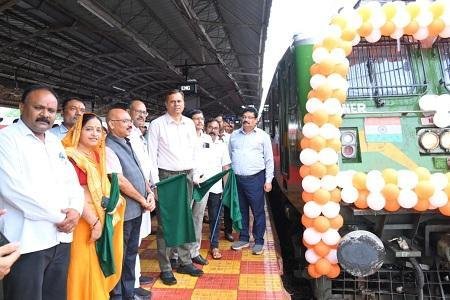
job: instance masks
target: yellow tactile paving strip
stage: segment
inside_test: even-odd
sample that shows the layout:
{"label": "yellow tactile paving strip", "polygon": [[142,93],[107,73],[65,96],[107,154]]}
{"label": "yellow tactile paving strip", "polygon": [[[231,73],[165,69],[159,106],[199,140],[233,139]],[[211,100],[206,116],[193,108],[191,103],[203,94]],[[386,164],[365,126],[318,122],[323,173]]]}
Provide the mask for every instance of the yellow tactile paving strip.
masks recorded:
{"label": "yellow tactile paving strip", "polygon": [[[154,282],[143,287],[152,291],[152,299],[172,300],[189,299],[207,300],[214,299],[238,300],[257,299],[291,299],[283,287],[281,277],[281,258],[275,247],[274,239],[268,214],[266,213],[267,228],[265,238],[265,246],[263,255],[253,255],[251,251],[252,241],[249,248],[238,251],[231,250],[231,242],[224,240],[222,231],[219,247],[223,256],[221,260],[213,260],[208,252],[209,246],[209,229],[208,224],[204,224],[201,248],[200,254],[208,259],[209,264],[205,266],[198,266],[206,273],[201,277],[192,277],[188,275],[180,274],[173,270],[178,283],[172,286],[166,286],[158,279],[159,273],[159,266],[156,259],[156,236],[152,235],[143,241],[140,251],[141,255],[141,266],[143,274],[155,278]],[[235,240],[239,234],[234,233]]]}

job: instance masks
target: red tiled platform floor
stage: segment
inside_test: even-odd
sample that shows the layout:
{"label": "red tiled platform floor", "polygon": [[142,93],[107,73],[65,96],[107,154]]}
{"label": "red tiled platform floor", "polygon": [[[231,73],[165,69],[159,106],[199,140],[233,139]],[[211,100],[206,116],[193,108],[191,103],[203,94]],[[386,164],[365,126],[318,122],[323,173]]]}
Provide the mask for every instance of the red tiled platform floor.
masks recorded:
{"label": "red tiled platform floor", "polygon": [[[153,282],[142,287],[152,291],[152,299],[176,300],[187,299],[197,299],[201,300],[220,299],[230,300],[269,299],[273,300],[284,299],[290,299],[289,294],[284,290],[280,276],[282,271],[281,265],[282,261],[276,248],[269,217],[266,210],[266,218],[267,228],[265,238],[265,246],[263,255],[253,255],[250,247],[237,252],[230,248],[232,243],[225,241],[222,230],[219,245],[223,257],[219,260],[213,260],[208,252],[209,246],[209,225],[204,223],[201,247],[201,254],[208,259],[209,264],[205,266],[198,266],[206,273],[199,278],[177,273],[174,269],[174,274],[177,279],[178,283],[172,286],[166,286],[159,279],[159,267],[156,258],[156,236],[152,235],[142,242],[140,251],[141,255],[141,266],[143,274],[156,278]],[[234,232],[234,237],[238,239],[238,234]],[[251,241],[250,246],[254,245]]]}

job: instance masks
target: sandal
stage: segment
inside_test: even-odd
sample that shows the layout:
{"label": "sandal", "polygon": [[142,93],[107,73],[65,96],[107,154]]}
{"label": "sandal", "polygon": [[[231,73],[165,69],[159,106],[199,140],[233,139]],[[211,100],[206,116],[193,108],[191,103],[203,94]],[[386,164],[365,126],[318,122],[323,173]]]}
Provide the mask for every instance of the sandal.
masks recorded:
{"label": "sandal", "polygon": [[212,258],[218,260],[216,259],[220,259],[222,258],[222,254],[220,252],[218,248],[212,248],[211,250],[211,254]]}

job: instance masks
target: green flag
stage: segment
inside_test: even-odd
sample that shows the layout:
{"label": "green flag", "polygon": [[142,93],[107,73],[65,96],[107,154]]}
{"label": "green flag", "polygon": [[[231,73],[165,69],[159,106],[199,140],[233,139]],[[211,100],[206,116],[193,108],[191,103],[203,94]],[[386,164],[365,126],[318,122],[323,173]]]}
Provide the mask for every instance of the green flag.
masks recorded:
{"label": "green flag", "polygon": [[240,232],[242,229],[242,216],[240,210],[236,179],[235,175],[232,169],[229,169],[229,175],[226,184],[224,188],[222,199],[222,203],[230,209],[230,213],[233,223],[233,227],[235,230]]}
{"label": "green flag", "polygon": [[235,175],[232,169],[230,169],[221,172],[211,177],[203,182],[198,186],[194,186],[193,197],[194,201],[200,201],[212,186],[224,176],[228,173],[229,174],[227,182],[224,188],[222,199],[222,203],[230,209],[231,218],[233,221],[233,228],[237,231],[242,231],[242,218],[239,205],[239,200],[238,196],[236,180]]}
{"label": "green flag", "polygon": [[188,200],[187,185],[187,179],[185,174],[180,174],[163,180],[156,184],[158,195],[158,199],[157,203],[158,207],[164,240],[169,248],[196,241],[191,208]]}
{"label": "green flag", "polygon": [[111,187],[109,200],[105,208],[105,216],[103,229],[101,237],[96,241],[96,250],[97,254],[103,274],[107,277],[115,273],[113,250],[113,238],[114,228],[112,223],[113,215],[108,213],[114,210],[119,200],[120,192],[117,174],[112,172],[111,177]]}
{"label": "green flag", "polygon": [[203,182],[201,182],[198,186],[196,185],[194,186],[193,195],[193,199],[198,202],[202,200],[202,199],[213,185],[220,180],[227,174],[229,170],[225,170],[211,177]]}

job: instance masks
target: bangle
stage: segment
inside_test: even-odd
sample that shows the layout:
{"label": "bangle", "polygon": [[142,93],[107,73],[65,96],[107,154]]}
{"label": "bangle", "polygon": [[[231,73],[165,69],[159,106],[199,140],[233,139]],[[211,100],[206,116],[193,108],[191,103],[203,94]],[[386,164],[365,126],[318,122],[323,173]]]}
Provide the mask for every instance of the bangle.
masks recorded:
{"label": "bangle", "polygon": [[98,217],[95,222],[92,224],[91,229],[92,230],[93,230],[97,223],[100,221]]}

